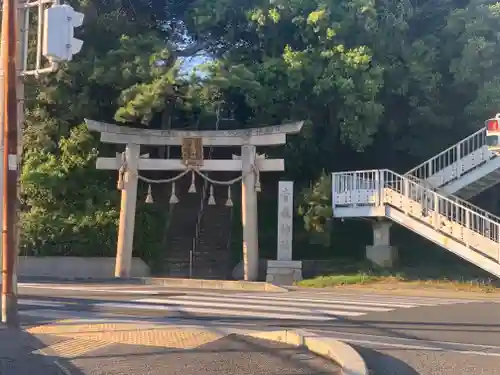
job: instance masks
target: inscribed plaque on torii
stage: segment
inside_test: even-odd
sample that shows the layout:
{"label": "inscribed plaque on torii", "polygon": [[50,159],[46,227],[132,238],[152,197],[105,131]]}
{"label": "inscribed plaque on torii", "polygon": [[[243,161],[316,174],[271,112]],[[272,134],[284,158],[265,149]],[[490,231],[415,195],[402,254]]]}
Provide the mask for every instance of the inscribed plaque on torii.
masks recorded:
{"label": "inscribed plaque on torii", "polygon": [[201,137],[186,137],[182,139],[182,147],[181,147],[183,163],[187,166],[199,166],[203,165],[203,161],[204,157],[203,152],[203,143]]}

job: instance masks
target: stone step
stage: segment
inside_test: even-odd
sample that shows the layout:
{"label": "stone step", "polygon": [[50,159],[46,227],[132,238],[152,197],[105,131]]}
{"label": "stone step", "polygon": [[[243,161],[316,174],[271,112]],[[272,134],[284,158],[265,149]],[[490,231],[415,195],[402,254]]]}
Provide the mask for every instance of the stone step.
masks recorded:
{"label": "stone step", "polygon": [[220,263],[224,263],[224,260],[217,256],[214,257],[213,254],[208,255],[208,254],[204,257],[200,257],[202,256],[196,257],[194,258],[197,263],[200,264],[205,262],[210,263],[215,263],[213,262]]}
{"label": "stone step", "polygon": [[[194,255],[193,266],[194,276],[203,275],[225,278],[231,272],[228,268],[230,263],[225,260],[231,258],[227,246],[231,225],[231,208],[224,206],[227,196],[227,188],[215,187],[214,196],[217,203],[215,206],[209,206],[205,200],[200,224],[197,251]],[[168,255],[164,258],[166,263],[176,259],[180,261],[189,269],[189,254],[196,228],[196,221],[198,217],[203,189],[203,183],[197,179],[197,194],[191,194],[187,193],[190,183],[190,178],[182,178],[176,192],[181,202],[173,208],[173,219],[169,230],[171,237],[167,239],[168,243]]]}
{"label": "stone step", "polygon": [[167,254],[162,258],[161,258],[163,262],[168,263],[173,263],[180,262],[180,263],[189,261],[189,257],[184,256],[184,254]]}
{"label": "stone step", "polygon": [[226,230],[229,223],[222,224],[209,223],[211,224],[205,223],[201,223],[200,228],[200,233],[202,233],[215,234],[213,235],[220,233],[215,231],[217,229],[222,229]]}
{"label": "stone step", "polygon": [[200,251],[201,252],[197,253],[196,258],[199,259],[205,259],[203,258],[212,259],[216,259],[223,261],[226,257],[228,252],[214,252],[207,249],[208,250]]}

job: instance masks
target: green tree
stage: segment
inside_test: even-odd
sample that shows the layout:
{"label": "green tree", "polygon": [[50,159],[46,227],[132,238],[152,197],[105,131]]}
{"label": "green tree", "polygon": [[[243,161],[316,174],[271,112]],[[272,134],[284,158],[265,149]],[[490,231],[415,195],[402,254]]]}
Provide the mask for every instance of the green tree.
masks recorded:
{"label": "green tree", "polygon": [[[288,177],[304,188],[301,206],[306,228],[313,234],[329,232],[324,226],[331,213],[328,173],[339,170],[387,167],[403,172],[471,132],[477,125],[496,111],[494,105],[499,97],[497,70],[499,7],[495,1],[477,0],[374,1],[362,0],[275,0],[271,2],[219,0],[177,0],[154,2],[135,0],[128,2],[91,0],[73,2],[87,14],[81,37],[85,42],[82,52],[56,74],[43,78],[39,84],[28,82],[28,112],[24,137],[25,155],[23,169],[24,208],[23,221],[27,234],[23,238],[26,249],[43,248],[46,253],[52,244],[68,242],[71,227],[84,234],[85,225],[101,228],[94,231],[95,240],[114,237],[109,234],[116,220],[116,193],[112,174],[93,170],[96,143],[80,124],[85,117],[117,122],[127,126],[213,128],[220,110],[234,120],[225,122],[224,127],[244,127],[276,124],[298,120],[307,121],[302,134],[291,139],[284,149],[266,151],[285,154]],[[135,243],[155,238],[147,227],[155,228],[161,214],[153,209],[140,206],[139,222],[146,230]],[[186,74],[181,67],[184,58],[201,51],[210,59],[193,74]],[[101,154],[113,154],[117,149],[100,145]],[[82,181],[94,181],[82,189]],[[81,249],[85,248],[85,238],[82,234]]]}
{"label": "green tree", "polygon": [[[383,69],[383,84],[376,100],[385,107],[373,144],[367,148],[361,163],[356,167],[388,167],[403,172],[481,127],[484,119],[494,114],[499,93],[496,74],[499,42],[498,3],[478,0],[466,1],[426,1],[417,3],[389,1],[377,8],[377,26],[371,25],[367,32],[351,33],[357,42],[366,44],[373,53],[372,59]],[[305,214],[306,228],[310,222],[323,223],[327,217],[322,212],[323,202],[318,203],[306,193],[304,205],[312,207]],[[325,230],[320,224],[319,228],[312,227],[313,232]],[[345,167],[353,167],[343,158]],[[321,187],[321,179],[317,182]]]}
{"label": "green tree", "polygon": [[94,140],[82,125],[72,129],[69,136],[60,138],[58,156],[43,149],[33,149],[25,152],[21,178],[24,209],[22,215],[22,253],[41,255],[110,255],[115,252],[114,245],[116,234],[118,194],[111,189],[111,179],[95,169],[97,153]]}
{"label": "green tree", "polygon": [[[160,60],[168,60],[170,56],[167,41],[175,39],[174,23],[164,17],[170,16],[159,2],[152,3],[139,0],[129,2],[96,0],[92,1],[75,1],[72,5],[85,14],[84,25],[79,36],[85,42],[82,50],[71,63],[64,64],[57,73],[42,77],[38,81],[28,80],[26,85],[27,99],[27,112],[23,143],[24,151],[21,177],[22,189],[22,250],[27,254],[88,255],[113,255],[115,251],[119,193],[116,189],[116,174],[95,170],[98,142],[82,123],[84,118],[112,121],[120,106],[134,107],[124,100],[136,86],[155,79],[163,69],[154,64]],[[156,221],[161,221],[164,215],[153,208],[139,204],[137,221],[140,231],[145,235],[135,242],[144,256],[151,258],[154,249],[150,244],[163,236]],[[111,147],[100,147],[104,155],[117,151]]]}

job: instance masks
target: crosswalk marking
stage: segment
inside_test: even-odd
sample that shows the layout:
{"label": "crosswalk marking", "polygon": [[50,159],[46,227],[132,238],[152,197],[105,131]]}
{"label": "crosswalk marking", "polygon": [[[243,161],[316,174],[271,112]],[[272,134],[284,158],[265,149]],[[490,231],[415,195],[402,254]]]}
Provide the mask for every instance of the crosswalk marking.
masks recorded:
{"label": "crosswalk marking", "polygon": [[115,301],[103,301],[98,298],[81,301],[67,300],[63,297],[50,299],[20,299],[18,303],[28,309],[68,311],[78,309],[79,303],[92,314],[97,314],[101,311],[125,311],[129,314],[136,314],[140,311],[149,311],[156,316],[187,318],[205,318],[209,317],[214,320],[228,318],[246,318],[280,320],[323,321],[336,320],[349,317],[359,317],[372,313],[381,313],[393,311],[397,309],[406,309],[418,307],[485,302],[484,300],[442,298],[369,294],[349,294],[338,292],[309,293],[301,291],[275,294],[258,292],[254,293],[233,293],[197,291],[178,293],[170,289],[168,295],[154,295],[132,296],[130,300],[122,299]]}
{"label": "crosswalk marking", "polygon": [[225,299],[210,297],[190,296],[186,298],[168,298],[168,300],[157,298],[145,298],[133,301],[135,302],[161,304],[166,302],[170,305],[203,306],[219,307],[224,308],[228,306],[228,301],[230,306],[234,308],[255,309],[261,309],[263,305],[267,310],[304,312],[302,308],[293,308],[290,306],[306,306],[309,311],[312,307],[320,311],[324,309],[331,311],[338,310],[344,310],[353,309],[357,311],[364,311],[375,312],[390,311],[392,308],[373,306],[368,306],[361,303],[355,306],[355,308],[338,303],[328,303],[324,300],[322,303],[314,302],[297,304],[291,305],[290,300],[286,301],[275,301],[271,302],[248,298],[240,300],[244,303],[235,303],[233,299]]}
{"label": "crosswalk marking", "polygon": [[332,294],[309,298],[292,293],[282,296],[251,294],[226,295],[222,294],[216,295],[196,294],[195,293],[181,296],[156,298],[143,298],[120,304],[104,303],[98,305],[105,307],[119,307],[129,309],[153,310],[178,313],[193,316],[205,314],[220,317],[250,317],[258,319],[277,319],[322,321],[333,320],[345,317],[358,317],[377,312],[387,312],[402,308],[412,308],[422,306],[433,306],[457,303],[469,303],[473,301],[460,299],[455,300],[451,299],[427,298],[384,297],[373,295],[369,296]]}
{"label": "crosswalk marking", "polygon": [[116,286],[97,287],[95,286],[79,286],[51,285],[53,284],[48,285],[38,284],[20,283],[18,287],[24,287],[34,289],[49,289],[53,290],[76,291],[104,293],[129,294],[142,294],[157,295],[163,293],[158,290],[136,289],[130,289],[130,287]]}
{"label": "crosswalk marking", "polygon": [[[260,300],[273,301],[289,301],[292,299],[297,302],[301,301],[310,302],[335,302],[345,304],[361,305],[364,304],[372,306],[382,306],[402,308],[411,308],[421,306],[433,306],[438,305],[477,302],[481,302],[484,300],[476,300],[452,299],[430,298],[409,297],[379,296],[351,295],[340,295],[331,293],[331,297],[316,298],[298,297],[296,295],[292,294],[283,297],[264,295],[254,296]],[[237,297],[247,298],[244,295],[238,295]],[[390,302],[382,302],[383,298]]]}
{"label": "crosswalk marking", "polygon": [[18,304],[21,305],[29,306],[46,307],[57,307],[63,305],[64,303],[57,301],[50,301],[36,300],[20,299],[22,300],[18,300]]}
{"label": "crosswalk marking", "polygon": [[[452,301],[456,302],[465,301],[475,301],[479,302],[494,299],[499,300],[499,296],[491,295],[478,296],[477,298],[470,296],[464,295],[455,298],[439,296],[439,295],[434,296],[430,295],[425,296],[394,294],[389,291],[380,290],[380,292],[368,293],[363,293],[361,289],[359,292],[346,291],[338,290],[325,291],[321,292],[313,291],[291,291],[287,293],[276,293],[280,295],[290,295],[308,298],[312,295],[315,297],[324,298],[329,298],[333,296],[341,298],[343,297],[358,298],[367,298],[371,299],[376,298],[385,298],[395,300],[414,301],[429,301],[434,302],[438,300],[441,301]],[[271,293],[261,292],[257,292],[256,295],[259,294],[263,296],[269,296]]]}
{"label": "crosswalk marking", "polygon": [[95,313],[84,312],[55,309],[35,309],[33,310],[22,310],[18,312],[21,317],[34,318],[39,322],[40,320],[47,321],[52,322],[50,321],[61,320],[71,318],[92,317]]}
{"label": "crosswalk marking", "polygon": [[410,308],[425,305],[427,303],[403,302],[398,300],[389,302],[382,302],[378,299],[379,300],[370,300],[363,298],[356,297],[342,298],[337,297],[331,298],[325,298],[321,299],[315,298],[305,298],[287,297],[285,298],[281,297],[259,296],[259,300],[262,300],[264,303],[269,304],[271,300],[274,305],[276,301],[288,301],[292,300],[299,303],[306,302],[311,305],[317,303],[319,304],[324,303],[329,303],[327,304],[336,303],[346,305],[354,305],[359,306],[363,305],[372,306],[377,306],[390,309],[395,308]]}
{"label": "crosswalk marking", "polygon": [[[261,319],[274,319],[297,320],[323,321],[335,318],[324,314],[289,314],[277,312],[267,312],[267,310],[255,311],[249,311],[248,309],[240,310],[220,309],[208,307],[184,307],[181,305],[172,306],[155,304],[113,303],[101,303],[96,305],[98,306],[116,308],[143,310],[157,310],[174,313],[180,313],[187,318],[193,315],[206,315],[224,317],[242,317]],[[342,312],[342,316],[361,316],[365,313],[355,312]]]}
{"label": "crosswalk marking", "polygon": [[[220,302],[215,302],[211,299],[198,298],[198,301],[191,300],[169,299],[166,301],[162,299],[146,299],[136,300],[135,302],[154,304],[165,304],[183,306],[209,306],[213,308],[218,307],[224,309],[229,307],[238,309],[253,310],[262,310],[263,307],[266,311],[269,311],[303,313],[307,313],[313,310],[325,314],[344,314],[354,316],[358,316],[358,314],[353,315],[350,311],[343,306],[339,305],[328,305],[324,304],[321,306],[310,304],[304,307],[295,307],[289,304],[283,304],[278,305],[274,304],[270,305],[269,302],[255,303],[257,302],[250,302],[245,300],[244,303],[228,303],[228,301]],[[367,311],[389,311],[390,309],[371,308],[364,306],[358,306],[354,309],[358,312]]]}

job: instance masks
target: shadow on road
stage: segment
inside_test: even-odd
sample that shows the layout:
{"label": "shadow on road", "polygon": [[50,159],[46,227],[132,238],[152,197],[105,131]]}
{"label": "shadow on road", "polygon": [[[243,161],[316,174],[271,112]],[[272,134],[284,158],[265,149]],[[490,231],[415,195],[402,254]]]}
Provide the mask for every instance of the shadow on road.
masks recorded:
{"label": "shadow on road", "polygon": [[55,352],[50,352],[49,346],[61,341],[61,338],[47,337],[40,338],[30,334],[22,329],[18,329],[8,328],[4,325],[0,323],[0,375],[32,375],[36,374],[51,375],[84,375],[81,371],[63,359],[58,357]]}
{"label": "shadow on road", "polygon": [[185,375],[239,374],[266,375],[341,375],[341,370],[338,365],[325,358],[312,354],[305,349],[279,343],[232,334],[194,348],[156,347],[152,346],[124,345],[118,344],[96,350],[77,357],[73,360],[77,365],[90,373],[111,374]]}
{"label": "shadow on road", "polygon": [[[478,333],[486,332],[491,333],[495,332],[500,333],[500,322],[490,323],[473,323],[456,319],[452,322],[411,321],[380,319],[353,319],[344,316],[329,314],[325,314],[325,318],[332,318],[321,322],[302,321],[279,319],[279,325],[289,327],[312,328],[316,329],[322,326],[331,329],[336,326],[344,327],[347,322],[351,328],[370,328],[379,330],[380,332],[396,334],[397,336],[414,339],[419,339],[414,336],[405,336],[399,331],[403,329],[412,331],[455,332]],[[277,319],[244,317],[237,317],[205,314],[201,315],[192,314],[183,310],[183,306],[165,301],[161,306],[171,308],[168,312],[161,310],[134,309],[129,306],[142,306],[142,302],[132,301],[124,301],[107,298],[90,299],[64,296],[58,299],[67,304],[64,310],[94,313],[114,312],[119,316],[125,312],[133,314],[137,317],[149,319],[162,318],[194,319],[202,321],[223,321],[228,323],[249,322],[271,324],[278,322]],[[52,301],[52,297],[33,295],[23,295],[27,298],[31,297],[41,301]],[[124,305],[120,308],[112,307],[120,304]],[[173,293],[167,296],[174,296],[179,294]]]}
{"label": "shadow on road", "polygon": [[375,350],[355,345],[351,346],[362,356],[366,363],[368,368],[377,375],[420,375],[417,371],[404,362],[394,357],[384,353],[379,352]]}

